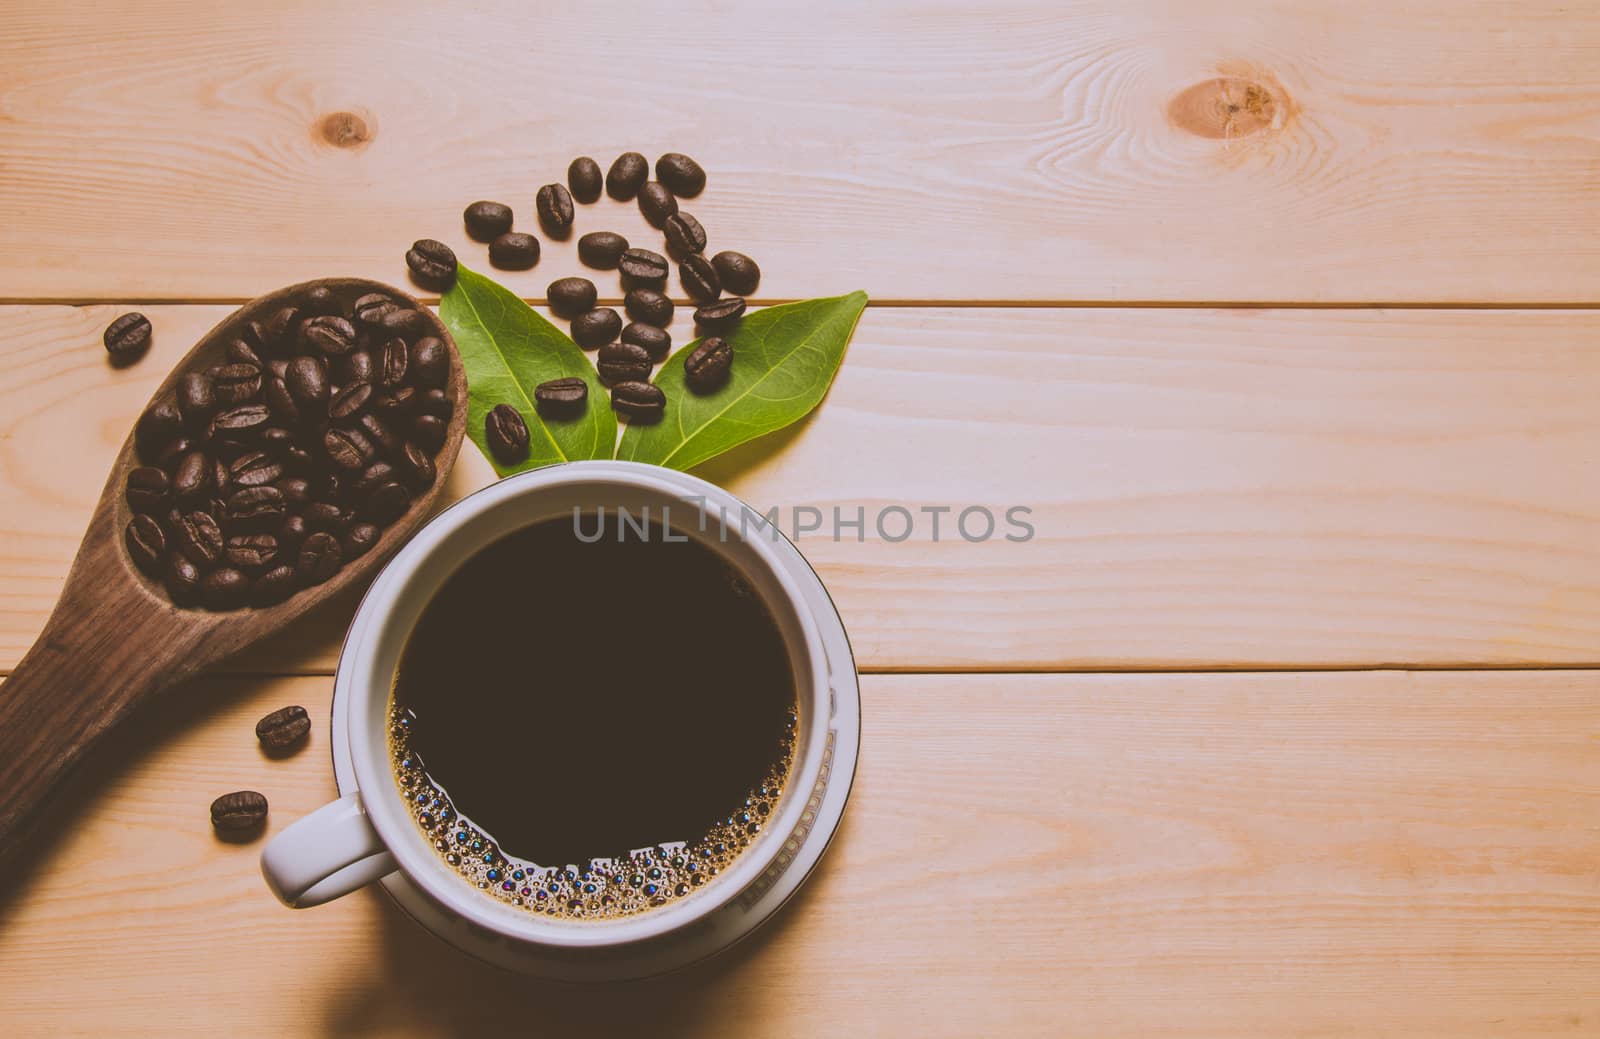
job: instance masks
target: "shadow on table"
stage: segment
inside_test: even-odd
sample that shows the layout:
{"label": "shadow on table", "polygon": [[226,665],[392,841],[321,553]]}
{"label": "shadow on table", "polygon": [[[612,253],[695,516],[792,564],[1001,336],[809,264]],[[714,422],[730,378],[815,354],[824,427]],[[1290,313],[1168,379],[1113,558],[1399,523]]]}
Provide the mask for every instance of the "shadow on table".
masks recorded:
{"label": "shadow on table", "polygon": [[322,1030],[329,1035],[388,1034],[402,1028],[420,1033],[477,1038],[514,1031],[518,1034],[566,1036],[649,1035],[654,1039],[711,1034],[748,1034],[753,1022],[776,1009],[763,1005],[767,994],[781,987],[751,982],[775,962],[775,948],[799,916],[815,910],[814,902],[829,884],[829,853],[793,898],[767,923],[737,945],[709,959],[669,974],[631,981],[585,984],[553,982],[524,977],[480,962],[456,950],[417,924],[378,889],[359,894],[381,903],[373,973],[359,985],[335,994],[326,1007]]}

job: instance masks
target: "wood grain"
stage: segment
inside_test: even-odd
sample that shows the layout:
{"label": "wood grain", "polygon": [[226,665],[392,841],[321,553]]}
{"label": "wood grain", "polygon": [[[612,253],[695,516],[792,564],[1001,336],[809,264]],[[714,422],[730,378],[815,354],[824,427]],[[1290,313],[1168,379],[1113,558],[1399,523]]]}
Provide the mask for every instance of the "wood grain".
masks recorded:
{"label": "wood grain", "polygon": [[370,892],[303,913],[280,908],[257,875],[258,846],[223,845],[211,837],[205,807],[218,792],[254,787],[272,800],[271,832],[333,795],[324,728],[290,761],[267,761],[256,748],[250,726],[265,711],[296,701],[325,718],[329,679],[213,679],[177,694],[122,739],[123,757],[100,768],[43,864],[0,902],[0,993],[8,1035],[482,1035],[521,1021],[541,1034],[1049,1036],[1481,1036],[1593,1034],[1600,1012],[1600,885],[1593,866],[1600,849],[1600,703],[1594,673],[1516,673],[1145,676],[869,676],[864,683],[864,758],[843,830],[803,896],[746,947],[678,977],[622,988],[559,988],[512,978],[456,955]]}
{"label": "wood grain", "polygon": [[[1600,268],[1600,94],[1593,75],[1600,7],[1556,1],[1455,0],[1314,2],[1007,2],[967,7],[827,0],[781,9],[697,0],[623,18],[601,4],[540,7],[499,0],[441,10],[426,4],[106,4],[23,0],[0,26],[0,289],[8,299],[241,299],[304,278],[343,273],[398,281],[405,247],[417,236],[438,236],[482,264],[460,227],[461,208],[478,197],[511,203],[529,229],[536,187],[561,178],[573,155],[685,149],[706,163],[711,185],[692,205],[719,248],[742,248],[764,264],[763,299],[799,298],[857,290],[903,300],[1590,301]],[[581,213],[579,230],[613,229],[655,242],[631,208],[607,202]],[[527,295],[575,268],[572,245],[547,246],[547,260],[510,282]]]}
{"label": "wood grain", "polygon": [[[860,665],[869,669],[1030,669],[1574,664],[1595,661],[1600,640],[1600,412],[1599,314],[1582,312],[867,309],[830,397],[807,423],[703,466],[701,473],[764,510],[777,505],[790,532],[800,506],[869,517],[863,541],[804,535],[799,541],[841,607]],[[0,567],[0,666],[10,666],[41,628],[123,433],[171,362],[223,312],[215,307],[149,307],[157,344],[143,363],[120,372],[107,366],[97,336],[119,307],[0,308]],[[276,673],[330,669],[354,600],[317,612],[237,666]],[[944,516],[937,544],[923,506],[987,506],[1000,518],[994,539],[970,545],[953,532],[956,511]],[[871,521],[895,505],[912,510],[917,532],[901,544],[882,539]],[[468,449],[446,492],[450,499],[489,480],[490,468]],[[1028,506],[1034,540],[1009,544],[1004,509]],[[904,520],[888,515],[886,533],[896,537]]]}

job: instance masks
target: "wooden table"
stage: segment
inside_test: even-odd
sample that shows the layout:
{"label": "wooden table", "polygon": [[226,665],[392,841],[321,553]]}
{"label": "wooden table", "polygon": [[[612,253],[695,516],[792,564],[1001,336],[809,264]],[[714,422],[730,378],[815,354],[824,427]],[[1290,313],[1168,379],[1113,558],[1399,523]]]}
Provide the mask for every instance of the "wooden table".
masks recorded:
{"label": "wooden table", "polygon": [[[865,734],[859,781],[840,839],[800,901],[747,948],[678,977],[606,990],[561,988],[503,977],[442,947],[370,891],[305,914],[280,908],[257,877],[255,847],[214,841],[204,811],[217,792],[253,786],[273,799],[273,831],[332,795],[325,732],[286,763],[263,759],[249,729],[266,710],[296,701],[323,715],[346,602],[143,714],[82,777],[28,871],[0,891],[0,1033],[110,1035],[462,1034],[1243,1036],[1600,1034],[1600,312],[1600,7],[1547,0],[945,4],[816,0],[779,11],[691,1],[623,14],[600,4],[98,4],[26,0],[0,18],[0,665],[13,666],[50,609],[116,446],[162,372],[233,303],[307,276],[354,274],[402,282],[408,242],[435,235],[484,268],[459,223],[465,202],[502,198],[529,223],[534,192],[577,156],[685,149],[706,163],[711,185],[692,205],[714,241],[760,259],[763,303],[865,288],[873,298],[830,398],[812,421],[701,468],[757,506],[1028,505],[1034,541],[802,541],[841,607],[863,670]],[[129,308],[153,318],[157,346],[134,368],[108,367],[99,332]],[[549,243],[537,269],[504,280],[531,299],[578,266],[573,246]],[[633,208],[608,201],[580,212],[580,226],[652,238]],[[469,450],[451,480],[458,495],[491,477]]]}

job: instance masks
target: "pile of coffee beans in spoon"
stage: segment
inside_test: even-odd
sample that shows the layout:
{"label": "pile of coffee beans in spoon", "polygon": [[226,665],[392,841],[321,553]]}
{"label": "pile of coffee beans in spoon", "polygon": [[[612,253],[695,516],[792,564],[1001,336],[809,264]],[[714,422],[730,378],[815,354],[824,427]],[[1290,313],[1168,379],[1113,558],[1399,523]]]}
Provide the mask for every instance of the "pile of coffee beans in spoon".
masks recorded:
{"label": "pile of coffee beans in spoon", "polygon": [[[613,308],[597,306],[598,288],[588,278],[568,277],[551,282],[546,293],[552,313],[569,321],[572,338],[584,350],[596,350],[599,378],[611,390],[611,406],[631,423],[648,424],[661,420],[667,398],[650,380],[651,370],[671,353],[670,325],[676,308],[665,290],[675,261],[682,290],[695,303],[694,322],[705,338],[686,361],[686,385],[693,394],[712,394],[728,382],[735,354],[721,334],[737,326],[760,279],[759,265],[745,254],[725,250],[706,258],[706,229],[679,203],[703,192],[707,173],[692,157],[668,152],[656,160],[654,181],[647,158],[636,151],[620,155],[604,174],[595,159],[583,155],[569,164],[566,184],[548,183],[537,190],[535,206],[539,227],[550,240],[568,240],[574,232],[576,205],[592,205],[604,193],[621,202],[636,200],[645,221],[662,232],[666,255],[633,245],[621,234],[605,230],[585,233],[576,240],[579,260],[592,269],[619,272],[625,318]],[[541,247],[535,235],[513,230],[514,211],[502,202],[482,200],[467,206],[462,216],[469,237],[488,244],[491,264],[502,269],[527,270],[539,262]],[[417,241],[406,257],[414,279],[425,287],[444,291],[456,277],[456,258],[446,245],[429,239]],[[527,438],[515,409],[507,405],[486,419],[486,438],[500,461],[512,465],[526,457]],[[583,415],[587,396],[568,378],[538,386],[535,397],[540,416],[549,421],[569,420]]]}

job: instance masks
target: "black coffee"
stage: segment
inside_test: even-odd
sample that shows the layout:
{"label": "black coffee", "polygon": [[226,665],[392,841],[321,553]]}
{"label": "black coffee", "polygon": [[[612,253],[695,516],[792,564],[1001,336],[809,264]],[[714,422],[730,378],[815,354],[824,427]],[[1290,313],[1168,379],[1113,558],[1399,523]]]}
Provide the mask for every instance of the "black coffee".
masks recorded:
{"label": "black coffee", "polygon": [[760,834],[787,778],[795,740],[796,688],[783,638],[752,586],[712,547],[653,525],[642,535],[611,513],[541,522],[489,545],[460,568],[431,599],[401,655],[391,707],[391,745],[396,775],[415,821],[447,863],[487,893],[532,911],[568,918],[605,919],[641,912],[688,895],[723,870]]}

